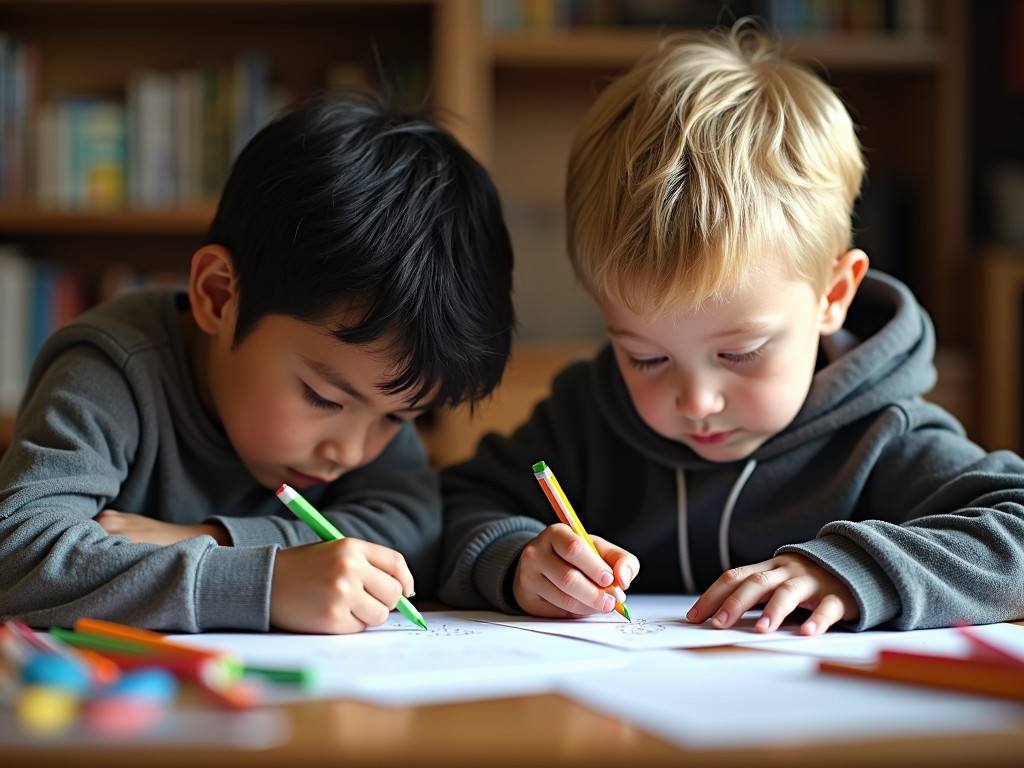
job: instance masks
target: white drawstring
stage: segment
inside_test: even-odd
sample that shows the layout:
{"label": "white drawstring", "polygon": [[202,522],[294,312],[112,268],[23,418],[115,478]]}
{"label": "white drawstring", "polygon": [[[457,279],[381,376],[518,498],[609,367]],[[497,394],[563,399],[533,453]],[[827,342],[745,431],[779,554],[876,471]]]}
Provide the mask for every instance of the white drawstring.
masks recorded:
{"label": "white drawstring", "polygon": [[[678,543],[682,575],[686,594],[697,594],[697,589],[692,570],[688,541],[686,476],[682,469],[677,467],[676,474],[677,497]],[[720,525],[718,539],[720,560],[723,572],[731,567],[728,548],[728,533],[735,506],[741,492],[757,465],[757,461],[751,458],[744,467],[732,488],[726,501]]]}
{"label": "white drawstring", "polygon": [[696,594],[697,591],[690,560],[688,541],[686,478],[682,469],[678,467],[676,472],[677,488],[677,495],[678,543],[683,582],[686,594]]}
{"label": "white drawstring", "polygon": [[757,465],[756,459],[750,459],[745,466],[730,492],[725,505],[719,529],[719,554],[723,572],[731,569],[728,544],[728,530],[737,500],[742,490]]}

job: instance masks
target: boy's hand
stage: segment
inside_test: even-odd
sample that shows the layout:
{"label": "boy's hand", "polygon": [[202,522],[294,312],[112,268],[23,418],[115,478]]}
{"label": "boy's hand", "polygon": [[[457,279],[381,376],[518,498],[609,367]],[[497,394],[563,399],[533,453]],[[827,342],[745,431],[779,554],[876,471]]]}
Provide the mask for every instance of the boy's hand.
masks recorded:
{"label": "boy's hand", "polygon": [[208,534],[222,545],[230,545],[231,541],[227,532],[222,526],[214,524],[179,525],[165,522],[144,516],[105,508],[94,518],[108,534],[124,536],[134,543],[148,543],[160,545],[170,545],[186,539]]}
{"label": "boy's hand", "polygon": [[273,571],[270,606],[270,623],[276,628],[294,632],[340,634],[355,633],[384,623],[402,595],[411,596],[414,588],[413,578],[402,555],[389,548],[354,538],[346,538],[338,541],[320,542],[282,549],[277,552]]}
{"label": "boy's hand", "polygon": [[615,583],[627,590],[639,570],[639,560],[630,553],[595,536],[591,537],[601,556],[596,555],[585,541],[564,524],[552,524],[529,543],[520,556],[513,583],[513,593],[520,607],[532,615],[554,618],[573,618],[598,613],[608,613],[614,609],[615,599],[603,589]]}
{"label": "boy's hand", "polygon": [[746,611],[761,603],[766,603],[754,627],[757,632],[772,632],[798,607],[813,611],[799,628],[802,635],[820,635],[840,620],[850,621],[859,617],[859,608],[852,595],[843,583],[828,571],[807,558],[787,553],[763,562],[729,570],[717,579],[696,602],[685,617],[692,623],[701,623],[713,615],[712,626],[719,628],[731,627]]}

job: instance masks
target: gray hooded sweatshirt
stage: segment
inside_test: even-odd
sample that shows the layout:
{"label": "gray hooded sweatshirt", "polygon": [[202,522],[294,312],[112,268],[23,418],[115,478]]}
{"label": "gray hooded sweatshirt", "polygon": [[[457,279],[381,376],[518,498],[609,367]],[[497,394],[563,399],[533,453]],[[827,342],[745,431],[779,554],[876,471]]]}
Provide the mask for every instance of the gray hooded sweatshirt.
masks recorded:
{"label": "gray hooded sweatshirt", "polygon": [[[161,630],[193,632],[217,629],[268,630],[272,569],[278,548],[319,541],[317,535],[282,505],[272,490],[259,485],[243,466],[222,429],[206,415],[193,382],[179,328],[179,314],[187,309],[187,297],[183,292],[157,291],[130,294],[92,310],[51,337],[37,358],[15,428],[13,444],[0,462],[0,617],[17,616],[34,626],[69,626],[81,615]],[[413,425],[407,424],[374,463],[342,475],[337,481],[306,490],[303,494],[347,535],[390,546],[405,555],[420,594],[432,592],[441,527],[440,497],[436,477]],[[106,507],[182,525],[217,521],[229,531],[233,546],[220,546],[208,535],[166,546],[130,543],[125,537],[107,535],[93,518]]]}
{"label": "gray hooded sweatshirt", "polygon": [[610,348],[563,371],[529,420],[509,437],[487,435],[474,458],[441,472],[446,517],[440,598],[456,606],[519,611],[510,589],[515,567],[523,547],[556,518],[530,469],[540,459],[549,463],[588,530],[634,553],[642,565],[631,592],[698,594],[730,567],[763,561],[785,551],[804,555],[842,579],[860,605],[860,617],[848,627],[859,630],[880,626],[901,629],[948,626],[957,621],[985,623],[1024,618],[1024,460],[1010,452],[988,453],[965,437],[961,425],[943,409],[922,399],[935,383],[933,331],[929,319],[904,284],[870,270],[853,303],[843,330],[822,340],[817,369],[805,403],[790,425],[741,462],[712,463],[646,427],[634,408]]}

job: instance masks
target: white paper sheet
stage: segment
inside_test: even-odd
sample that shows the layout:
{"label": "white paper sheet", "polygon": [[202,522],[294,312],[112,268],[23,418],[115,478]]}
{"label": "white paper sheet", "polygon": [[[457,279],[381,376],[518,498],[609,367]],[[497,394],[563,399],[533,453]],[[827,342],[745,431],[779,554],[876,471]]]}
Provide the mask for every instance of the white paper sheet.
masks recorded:
{"label": "white paper sheet", "polygon": [[418,629],[397,612],[383,625],[358,634],[345,636],[247,633],[176,635],[172,639],[202,647],[232,651],[250,666],[285,667],[313,666],[316,680],[313,688],[303,691],[294,686],[276,685],[266,687],[269,699],[274,702],[314,697],[353,697],[386,704],[415,704],[521,695],[549,691],[554,678],[564,675],[601,673],[628,665],[628,655],[610,648],[467,620],[456,612],[427,612],[422,613],[429,629]]}
{"label": "white paper sheet", "polygon": [[[970,643],[954,628],[902,631],[869,631],[858,633],[827,633],[821,636],[784,639],[759,645],[761,649],[806,655],[840,661],[857,662],[869,662],[874,660],[882,649],[921,653],[957,656],[970,656]],[[971,627],[972,632],[1010,652],[1024,657],[1024,627],[1010,624],[994,624]]]}
{"label": "white paper sheet", "polygon": [[982,733],[1024,728],[1024,709],[1017,703],[902,684],[861,680],[817,672],[815,658],[758,652],[698,654],[675,651],[632,652],[630,669],[618,674],[614,687],[606,679],[575,675],[558,681],[559,690],[584,705],[627,722],[681,746],[700,749],[743,748],[773,744],[868,739],[935,733]]}
{"label": "white paper sheet", "polygon": [[571,620],[546,619],[530,616],[515,616],[494,612],[472,612],[464,615],[473,620],[541,633],[579,639],[630,650],[644,650],[705,647],[734,644],[759,643],[797,636],[799,624],[795,622],[785,624],[773,633],[756,633],[753,626],[761,611],[750,611],[730,629],[716,629],[708,623],[697,625],[689,623],[685,618],[686,613],[697,599],[697,595],[630,595],[626,603],[632,619],[632,624],[615,612]]}

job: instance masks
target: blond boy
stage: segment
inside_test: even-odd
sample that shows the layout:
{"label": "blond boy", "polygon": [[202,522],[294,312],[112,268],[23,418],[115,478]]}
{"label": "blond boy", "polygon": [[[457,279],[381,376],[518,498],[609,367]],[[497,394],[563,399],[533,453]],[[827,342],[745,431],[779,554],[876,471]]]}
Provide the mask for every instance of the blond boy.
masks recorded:
{"label": "blond boy", "polygon": [[[566,192],[569,252],[575,271],[604,316],[611,343],[592,360],[571,366],[556,379],[550,396],[510,438],[485,437],[473,459],[441,475],[447,515],[441,597],[451,603],[566,618],[613,610],[609,585],[647,592],[702,593],[686,618],[728,628],[746,611],[760,607],[757,630],[771,632],[800,608],[801,632],[816,635],[839,623],[858,630],[881,625],[901,629],[1024,618],[1024,460],[1008,452],[989,454],[966,438],[954,417],[922,398],[935,384],[932,325],[905,285],[869,269],[868,255],[852,246],[851,217],[865,170],[854,125],[839,99],[817,75],[780,57],[770,39],[744,21],[732,29],[669,38],[597,97],[572,145]],[[529,468],[541,458],[550,464],[597,542],[600,558],[554,517]]]}

